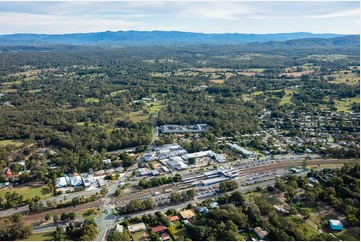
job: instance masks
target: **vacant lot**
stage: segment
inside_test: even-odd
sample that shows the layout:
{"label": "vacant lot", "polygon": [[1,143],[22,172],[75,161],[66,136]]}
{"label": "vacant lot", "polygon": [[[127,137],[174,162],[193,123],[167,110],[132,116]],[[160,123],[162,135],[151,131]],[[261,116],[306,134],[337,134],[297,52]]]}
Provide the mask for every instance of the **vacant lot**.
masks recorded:
{"label": "vacant lot", "polygon": [[31,235],[27,238],[20,241],[50,241],[54,240],[53,233],[55,232],[51,231],[49,232],[35,233]]}
{"label": "vacant lot", "polygon": [[132,237],[134,241],[143,241],[148,239],[149,235],[146,231],[139,231],[139,232],[132,234]]}
{"label": "vacant lot", "polygon": [[23,144],[23,140],[19,139],[20,140],[0,140],[0,146],[9,145],[7,144],[16,145],[21,145]]}
{"label": "vacant lot", "polygon": [[43,199],[51,197],[48,186],[33,186],[31,187],[27,186],[25,187],[16,188],[8,189],[1,189],[0,192],[0,197],[2,197],[4,196],[6,192],[16,192],[23,196],[25,201],[27,199],[32,199],[33,197],[38,196],[42,198]]}

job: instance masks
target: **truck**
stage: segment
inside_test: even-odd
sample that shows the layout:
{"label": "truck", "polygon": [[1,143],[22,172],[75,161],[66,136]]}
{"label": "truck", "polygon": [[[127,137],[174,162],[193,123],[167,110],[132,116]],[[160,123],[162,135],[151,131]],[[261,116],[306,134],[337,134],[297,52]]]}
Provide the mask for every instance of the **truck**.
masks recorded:
{"label": "truck", "polygon": [[168,189],[164,190],[166,193],[168,193],[172,191],[174,189]]}
{"label": "truck", "polygon": [[156,196],[160,194],[160,192],[156,192],[152,195],[155,196]]}

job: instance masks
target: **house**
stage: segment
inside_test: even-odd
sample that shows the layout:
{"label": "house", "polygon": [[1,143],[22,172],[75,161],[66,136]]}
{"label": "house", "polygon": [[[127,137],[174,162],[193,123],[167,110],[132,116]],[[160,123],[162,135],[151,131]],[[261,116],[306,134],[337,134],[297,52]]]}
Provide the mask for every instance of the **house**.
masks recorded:
{"label": "house", "polygon": [[179,217],[177,216],[173,216],[169,218],[171,219],[168,221],[172,222],[180,220],[179,219]]}
{"label": "house", "polygon": [[105,173],[107,174],[111,174],[115,173],[115,170],[111,168],[111,169],[106,170]]}
{"label": "house", "polygon": [[343,230],[343,225],[340,220],[329,220],[329,224],[332,230],[339,231]]}
{"label": "house", "polygon": [[142,168],[138,169],[138,171],[140,176],[144,176],[150,174],[150,170],[147,168]]}
{"label": "house", "polygon": [[161,236],[162,241],[166,241],[170,240],[170,237],[168,233],[163,233]]}
{"label": "house", "polygon": [[160,174],[157,170],[152,170],[151,173],[151,175],[156,176]]}
{"label": "house", "polygon": [[191,223],[187,220],[183,220],[183,223],[186,225],[190,225]]}
{"label": "house", "polygon": [[104,179],[103,178],[99,178],[98,180],[97,178],[98,185],[101,187],[106,186],[106,183]]}
{"label": "house", "polygon": [[128,228],[131,233],[135,233],[140,231],[145,230],[147,229],[145,224],[143,223],[139,223],[137,224],[133,224],[135,225],[128,226]]}
{"label": "house", "polygon": [[113,226],[113,231],[119,232],[122,233],[123,231],[123,225],[115,224],[114,228]]}
{"label": "house", "polygon": [[182,218],[187,220],[195,216],[194,212],[191,210],[185,210],[183,211],[182,211],[178,214],[180,214]]}
{"label": "house", "polygon": [[83,176],[83,184],[85,188],[90,186],[91,184],[90,180],[88,178],[84,178]]}
{"label": "house", "polygon": [[257,235],[260,239],[264,239],[268,234],[268,232],[264,230],[259,227],[255,227],[253,230]]}
{"label": "house", "polygon": [[73,186],[78,186],[83,184],[83,182],[80,176],[73,176],[75,177],[71,177],[70,180],[70,184]]}
{"label": "house", "polygon": [[65,177],[60,177],[56,179],[56,187],[59,188],[65,187],[67,186],[67,182]]}
{"label": "house", "polygon": [[313,183],[319,183],[319,182],[316,178],[312,177],[309,177],[309,181]]}
{"label": "house", "polygon": [[211,209],[212,208],[218,208],[219,206],[220,205],[216,202],[215,202],[213,203],[212,203],[209,205]]}
{"label": "house", "polygon": [[106,159],[102,161],[106,164],[111,164],[111,160],[110,159]]}
{"label": "house", "polygon": [[196,212],[201,213],[208,213],[208,209],[207,208],[203,206],[204,207],[197,207],[195,208]]}
{"label": "house", "polygon": [[12,176],[12,173],[10,168],[8,167],[7,167],[3,169],[4,174],[7,178],[8,177]]}
{"label": "house", "polygon": [[155,233],[160,233],[164,232],[167,228],[165,226],[161,225],[162,226],[157,226],[152,228],[152,231]]}
{"label": "house", "polygon": [[100,171],[96,171],[94,174],[98,176],[106,174],[105,173],[105,171],[103,170],[98,170]]}

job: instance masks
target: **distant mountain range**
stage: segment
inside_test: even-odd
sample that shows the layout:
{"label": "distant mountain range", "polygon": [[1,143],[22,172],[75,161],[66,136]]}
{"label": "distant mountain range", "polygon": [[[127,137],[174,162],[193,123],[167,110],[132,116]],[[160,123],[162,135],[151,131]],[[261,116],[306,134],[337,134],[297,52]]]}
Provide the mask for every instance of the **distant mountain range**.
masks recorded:
{"label": "distant mountain range", "polygon": [[[116,32],[106,31],[107,32],[68,34],[22,34],[0,35],[0,46],[16,46],[20,45],[27,46],[31,45],[33,46],[58,44],[69,45],[103,45],[107,44],[112,45],[146,45],[169,44],[236,44],[257,43],[271,42],[268,44],[291,46],[310,44],[315,45],[324,45],[322,44],[333,45],[354,44],[356,38],[360,36],[347,36],[339,34],[316,34],[304,32],[271,34],[232,34],[228,33],[224,34],[209,34],[185,32],[171,31],[120,31]],[[298,42],[301,38],[303,42]],[[283,41],[282,44],[278,42]]]}

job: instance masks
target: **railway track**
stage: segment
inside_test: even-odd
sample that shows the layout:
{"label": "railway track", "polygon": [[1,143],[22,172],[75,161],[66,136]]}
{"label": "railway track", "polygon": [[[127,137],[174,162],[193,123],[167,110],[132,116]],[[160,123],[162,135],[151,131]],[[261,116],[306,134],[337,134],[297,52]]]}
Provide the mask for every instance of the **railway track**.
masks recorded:
{"label": "railway track", "polygon": [[[186,189],[191,187],[190,184],[180,182],[176,185],[168,184],[161,186],[129,194],[123,196],[114,200],[115,204],[120,205],[124,205],[132,200],[139,199],[140,197],[149,195],[157,191],[169,189],[173,189],[174,191],[178,191]],[[267,172],[267,171],[283,169],[287,167],[293,166],[297,166],[302,165],[302,161],[285,161],[281,162],[273,163],[265,165],[246,168],[239,168],[234,170],[238,173],[238,177],[240,176],[244,177],[254,173]],[[328,160],[320,159],[318,160],[308,160],[307,165],[312,165],[327,164],[331,165],[348,163],[353,162],[358,162],[357,160],[343,159],[330,159]],[[196,179],[198,180],[202,178]]]}

